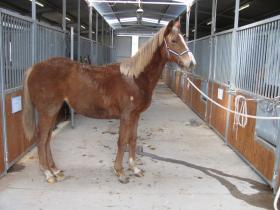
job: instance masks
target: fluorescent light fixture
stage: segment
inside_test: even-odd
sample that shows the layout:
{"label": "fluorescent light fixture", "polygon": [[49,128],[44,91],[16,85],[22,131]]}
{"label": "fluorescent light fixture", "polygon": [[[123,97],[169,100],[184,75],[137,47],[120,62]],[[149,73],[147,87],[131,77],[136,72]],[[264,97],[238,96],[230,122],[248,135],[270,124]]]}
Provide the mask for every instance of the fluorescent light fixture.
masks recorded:
{"label": "fluorescent light fixture", "polygon": [[172,0],[175,2],[179,2],[186,3],[188,5],[190,5],[194,4],[195,0]]}
{"label": "fluorescent light fixture", "polygon": [[115,24],[119,23],[118,19],[107,19],[108,24]]}
{"label": "fluorescent light fixture", "polygon": [[158,24],[162,25],[166,25],[170,22],[168,21],[160,20],[160,23]]}
{"label": "fluorescent light fixture", "polygon": [[205,24],[210,25],[212,24],[212,21],[210,21]]}
{"label": "fluorescent light fixture", "polygon": [[92,30],[92,34],[95,34],[94,30],[93,32]]}
{"label": "fluorescent light fixture", "polygon": [[158,19],[148,18],[143,17],[142,20],[144,22],[153,23],[158,24],[159,23]]}
{"label": "fluorescent light fixture", "polygon": [[195,30],[195,29],[193,29],[192,31],[194,34]]}
{"label": "fluorescent light fixture", "polygon": [[[44,4],[41,3],[37,1],[35,2],[38,6],[43,7],[44,7]],[[28,0],[31,2],[32,2],[32,0]]]}
{"label": "fluorescent light fixture", "polygon": [[137,20],[137,18],[135,17],[129,17],[127,18],[120,18],[120,22],[122,23],[129,22],[136,22]]}
{"label": "fluorescent light fixture", "polygon": [[239,11],[241,11],[249,7],[250,5],[250,3],[249,3],[242,5],[239,9]]}
{"label": "fluorescent light fixture", "polygon": [[68,21],[70,21],[72,20],[68,17],[64,18]]}
{"label": "fluorescent light fixture", "polygon": [[82,29],[86,29],[86,27],[82,25],[81,26]]}

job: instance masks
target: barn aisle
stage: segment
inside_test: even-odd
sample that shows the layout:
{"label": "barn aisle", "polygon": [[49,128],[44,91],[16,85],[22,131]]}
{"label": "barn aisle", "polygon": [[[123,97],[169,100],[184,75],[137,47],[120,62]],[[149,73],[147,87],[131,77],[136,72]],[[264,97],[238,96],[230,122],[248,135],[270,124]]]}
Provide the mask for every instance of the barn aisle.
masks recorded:
{"label": "barn aisle", "polygon": [[[145,175],[142,179],[131,175],[129,184],[120,184],[114,174],[112,168],[115,156],[118,128],[118,120],[96,120],[76,115],[76,128],[72,130],[69,124],[64,127],[55,135],[52,146],[55,160],[58,166],[65,171],[65,180],[52,185],[45,182],[44,177],[39,170],[37,152],[35,148],[14,166],[8,175],[0,179],[0,210],[7,210],[19,209],[24,210],[69,209],[134,209],[145,210],[156,209],[160,210],[169,209],[175,210],[192,209],[268,209],[272,208],[272,192],[252,170],[210,129],[174,94],[164,85],[160,83],[157,87],[151,107],[142,116],[139,124],[138,135],[138,144],[143,146],[144,153],[138,156],[140,167],[145,170]],[[125,165],[127,169],[127,160]]]}

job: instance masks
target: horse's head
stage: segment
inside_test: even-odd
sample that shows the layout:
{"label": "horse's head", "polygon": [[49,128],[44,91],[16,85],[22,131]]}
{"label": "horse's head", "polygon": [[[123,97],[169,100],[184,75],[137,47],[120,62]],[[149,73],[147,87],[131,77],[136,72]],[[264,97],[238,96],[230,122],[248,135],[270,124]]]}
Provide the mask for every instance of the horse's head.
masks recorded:
{"label": "horse's head", "polygon": [[182,67],[184,67],[188,69],[193,67],[196,65],[196,61],[192,53],[189,49],[185,41],[183,36],[180,31],[180,23],[179,19],[178,21],[171,20],[168,24],[165,30],[164,35],[163,52],[167,57],[168,61],[175,62],[181,66]]}

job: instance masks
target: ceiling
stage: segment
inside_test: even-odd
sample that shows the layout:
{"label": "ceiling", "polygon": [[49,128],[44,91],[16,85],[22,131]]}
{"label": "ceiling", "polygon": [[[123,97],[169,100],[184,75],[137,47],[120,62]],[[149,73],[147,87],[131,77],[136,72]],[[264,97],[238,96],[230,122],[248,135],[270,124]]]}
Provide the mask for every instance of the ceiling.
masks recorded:
{"label": "ceiling", "polygon": [[[101,22],[103,18],[101,16],[105,17],[106,22],[103,21],[103,30],[107,33],[109,33],[109,24],[118,32],[128,32],[141,33],[157,31],[165,22],[181,15],[182,31],[185,32],[186,25],[185,24],[185,16],[186,6],[182,5],[163,5],[141,4],[141,8],[144,10],[141,22],[136,19],[136,11],[139,6],[138,4],[94,3],[93,20],[93,30],[96,31],[95,24],[95,10],[99,11],[99,33],[101,32],[102,28]],[[240,17],[239,26],[244,25],[263,19],[280,14],[280,0],[240,0],[240,4],[241,6],[249,2],[250,6],[240,12]],[[43,7],[37,6],[37,17],[39,21],[47,22],[53,25],[61,27],[62,19],[62,0],[37,0],[45,5]],[[217,31],[222,31],[233,27],[235,0],[218,0],[217,7]],[[207,24],[211,20],[212,0],[198,0],[198,28],[197,30],[198,38],[210,34],[211,24]],[[28,0],[0,0],[0,7],[15,11],[24,15],[31,16],[31,2]],[[67,27],[73,26],[73,27],[77,28],[77,0],[67,0],[67,17],[71,19],[71,21],[67,21]],[[85,26],[81,30],[81,34],[87,36],[88,32],[89,12],[87,0],[81,0],[81,25]],[[194,19],[195,4],[192,8],[190,18],[190,38],[193,39]],[[157,21],[153,23],[145,21],[145,18],[156,20]],[[149,0],[154,2],[158,1],[175,2],[171,0]],[[121,21],[126,18],[133,18],[132,21],[125,22]],[[141,2],[148,1],[148,0],[141,0]]]}
{"label": "ceiling", "polygon": [[[172,19],[174,19],[183,13],[186,9],[186,3],[191,0],[185,0],[184,3],[173,0],[162,0],[162,2],[167,4],[159,4],[159,1],[152,1],[156,4],[148,4],[149,0],[134,1],[134,3],[119,3],[115,1],[117,3],[94,3],[95,0],[90,0],[94,2],[90,4],[98,11],[115,30],[122,31],[139,31],[139,32],[155,30],[156,31],[161,27],[166,24]],[[142,13],[137,14],[137,10],[140,8],[142,9]]]}

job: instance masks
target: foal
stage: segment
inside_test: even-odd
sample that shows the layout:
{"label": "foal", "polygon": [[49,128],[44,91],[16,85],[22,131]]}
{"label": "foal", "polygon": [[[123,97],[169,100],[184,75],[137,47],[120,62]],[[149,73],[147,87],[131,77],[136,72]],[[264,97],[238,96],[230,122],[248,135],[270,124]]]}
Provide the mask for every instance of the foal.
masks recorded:
{"label": "foal", "polygon": [[[51,154],[50,141],[52,130],[58,113],[64,101],[68,103],[75,111],[75,112],[89,117],[101,119],[120,119],[118,147],[114,168],[120,182],[127,183],[128,179],[125,175],[122,164],[125,148],[129,144],[129,166],[133,171],[136,176],[143,176],[143,171],[138,168],[135,163],[136,155],[136,142],[138,122],[140,113],[147,109],[151,103],[152,95],[154,89],[166,63],[170,61],[175,62],[184,67],[188,68],[195,64],[195,60],[192,54],[189,50],[180,32],[180,21],[170,21],[168,25],[162,29],[141,48],[135,56],[119,63],[99,67],[95,66],[77,63],[65,58],[53,58],[33,65],[26,73],[24,83],[24,99],[23,124],[26,137],[29,139],[35,138],[37,142],[40,167],[44,173],[48,182],[53,183],[59,178],[64,178],[63,172],[57,168]],[[35,121],[35,109],[38,114],[38,122]]]}

